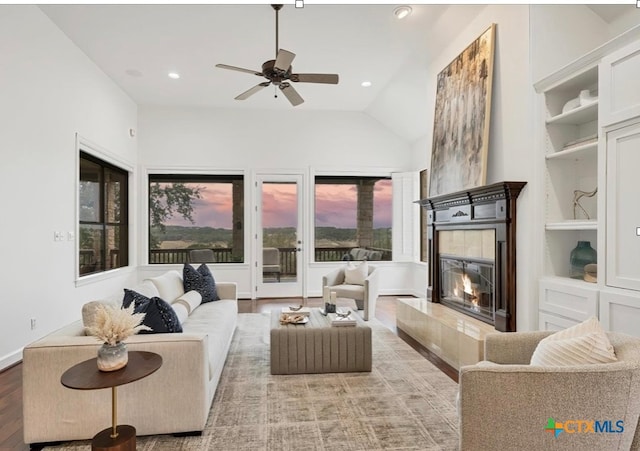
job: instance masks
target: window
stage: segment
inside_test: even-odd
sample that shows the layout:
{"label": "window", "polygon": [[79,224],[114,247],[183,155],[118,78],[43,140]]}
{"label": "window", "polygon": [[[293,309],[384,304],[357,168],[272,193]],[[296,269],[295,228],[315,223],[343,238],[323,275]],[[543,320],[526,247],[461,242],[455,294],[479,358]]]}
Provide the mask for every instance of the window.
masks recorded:
{"label": "window", "polygon": [[80,156],[79,209],[79,276],[101,272],[128,265],[128,172],[81,151]]}
{"label": "window", "polygon": [[321,176],[315,176],[315,261],[364,260],[392,260],[392,235],[391,231],[392,211],[392,182],[390,177]]}
{"label": "window", "polygon": [[154,174],[149,176],[149,254],[148,259],[150,264],[197,263],[201,262],[216,263],[242,263],[244,259],[244,184],[242,175],[180,175]]}

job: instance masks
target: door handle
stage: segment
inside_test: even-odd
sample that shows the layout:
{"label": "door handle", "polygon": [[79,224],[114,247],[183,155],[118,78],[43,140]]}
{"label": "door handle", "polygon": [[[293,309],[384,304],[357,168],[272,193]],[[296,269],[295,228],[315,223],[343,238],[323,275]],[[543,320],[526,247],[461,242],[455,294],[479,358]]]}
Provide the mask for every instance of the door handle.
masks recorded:
{"label": "door handle", "polygon": [[298,252],[300,252],[302,250],[299,246],[296,250]]}

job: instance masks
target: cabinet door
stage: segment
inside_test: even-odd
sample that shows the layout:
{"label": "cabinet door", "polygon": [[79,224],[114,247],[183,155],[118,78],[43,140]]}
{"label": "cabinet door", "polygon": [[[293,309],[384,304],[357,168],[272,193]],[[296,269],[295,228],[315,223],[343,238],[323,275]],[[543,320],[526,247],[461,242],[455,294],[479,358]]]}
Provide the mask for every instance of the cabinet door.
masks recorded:
{"label": "cabinet door", "polygon": [[638,89],[638,80],[640,72],[640,41],[637,41],[607,56],[602,59],[599,91],[600,103],[600,125],[605,126],[620,122],[640,115],[640,89]]}
{"label": "cabinet door", "polygon": [[575,280],[550,277],[541,279],[539,293],[539,310],[556,315],[561,315],[578,323],[598,314],[598,295],[599,293],[597,285]]}
{"label": "cabinet door", "polygon": [[637,327],[640,322],[640,294],[631,291],[611,289],[605,289],[600,294],[600,321],[604,328],[609,331],[626,333],[635,336],[640,336],[640,329]]}
{"label": "cabinet door", "polygon": [[606,191],[606,284],[615,287],[640,290],[640,209],[638,205],[640,198],[640,121],[630,125],[608,132],[606,144],[607,162]]}
{"label": "cabinet door", "polygon": [[539,312],[539,329],[547,331],[557,331],[565,329],[576,325],[581,322],[559,316],[543,312]]}

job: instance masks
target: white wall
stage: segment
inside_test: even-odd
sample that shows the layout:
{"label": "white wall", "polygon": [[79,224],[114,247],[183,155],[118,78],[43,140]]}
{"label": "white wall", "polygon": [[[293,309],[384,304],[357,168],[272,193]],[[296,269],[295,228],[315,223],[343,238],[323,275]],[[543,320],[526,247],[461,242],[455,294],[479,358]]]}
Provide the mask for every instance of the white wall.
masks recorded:
{"label": "white wall", "polygon": [[531,49],[532,77],[534,82],[551,74],[569,63],[599,46],[613,37],[608,25],[588,7],[581,5],[534,5],[530,6],[531,14]]}
{"label": "white wall", "polygon": [[[529,182],[518,198],[517,261],[517,279],[518,289],[517,330],[530,330],[537,326],[537,303],[535,295],[535,281],[538,276],[527,263],[536,250],[531,238],[533,231],[531,224],[533,216],[537,213],[531,195],[531,183],[534,179],[533,167],[534,157],[532,138],[533,91],[529,63],[529,7],[525,5],[488,5],[480,10],[472,20],[464,19],[455,38],[442,47],[440,52],[425,58],[424,78],[429,88],[423,101],[427,106],[424,134],[412,143],[413,166],[417,168],[430,168],[432,141],[432,126],[434,118],[437,74],[445,67],[492,23],[497,23],[488,165],[487,184],[506,180]],[[456,15],[454,10],[445,12],[440,19],[441,26],[456,27]],[[427,283],[424,265],[414,264],[414,279],[416,283]],[[414,290],[424,292],[424,288],[415,286]]]}
{"label": "white wall", "polygon": [[[291,110],[274,112],[227,109],[139,107],[139,162],[142,169],[188,169],[212,171],[219,169],[244,171],[247,190],[253,186],[254,172],[299,170],[306,178],[304,189],[308,206],[307,231],[313,223],[312,194],[312,173],[327,171],[355,171],[361,173],[387,171],[405,171],[413,169],[410,147],[407,142],[370,117],[362,113]],[[239,285],[239,296],[245,298],[253,297],[251,290],[254,275],[249,264],[252,250],[248,250],[244,265],[218,265],[214,272],[217,280],[236,281]],[[392,263],[379,263],[385,274],[381,283],[381,293],[406,292],[408,284],[404,265]],[[321,276],[340,263],[308,263],[306,267],[305,296],[321,296]],[[167,266],[155,265],[141,268],[141,274],[148,276],[166,270]],[[247,234],[256,233],[250,229],[251,218],[245,218]],[[140,197],[146,196],[146,187],[141,182]],[[140,261],[145,261],[146,249],[141,248]],[[246,196],[246,206],[252,201],[252,196]],[[146,212],[140,211],[141,218],[146,218]],[[145,226],[141,225],[141,234]]]}
{"label": "white wall", "polygon": [[[76,232],[76,190],[77,168],[75,136],[77,132],[110,151],[117,157],[134,165],[136,161],[136,142],[127,135],[128,129],[136,126],[136,105],[77,48],[37,7],[28,5],[0,5],[0,151],[3,159],[0,168],[0,190],[3,194],[0,244],[2,293],[1,300],[3,325],[0,329],[0,370],[20,359],[22,346],[79,318],[82,303],[93,297],[110,293],[133,275],[132,271],[119,271],[117,276],[105,281],[75,288],[75,242],[66,240],[67,231]],[[64,231],[65,241],[53,242],[54,231]],[[36,318],[36,330],[30,330],[30,318]]]}

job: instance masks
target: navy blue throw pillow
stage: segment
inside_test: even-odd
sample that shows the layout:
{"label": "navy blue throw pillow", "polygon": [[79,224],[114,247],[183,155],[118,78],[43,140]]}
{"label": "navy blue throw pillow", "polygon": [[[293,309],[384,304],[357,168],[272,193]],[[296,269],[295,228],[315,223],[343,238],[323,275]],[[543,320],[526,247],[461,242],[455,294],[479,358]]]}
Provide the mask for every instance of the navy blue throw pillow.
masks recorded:
{"label": "navy blue throw pillow", "polygon": [[183,283],[185,293],[189,291],[194,290],[201,294],[202,299],[202,303],[205,303],[219,300],[214,278],[207,265],[202,263],[196,270],[189,264],[185,264],[183,268]]}
{"label": "navy blue throw pillow", "polygon": [[169,303],[158,297],[149,298],[132,290],[124,289],[125,293],[123,301],[123,307],[128,308],[133,301],[134,307],[134,313],[146,313],[142,323],[152,329],[151,331],[143,330],[138,333],[142,334],[163,333],[179,333],[184,331],[175,312]]}

